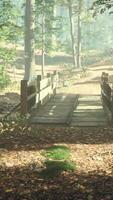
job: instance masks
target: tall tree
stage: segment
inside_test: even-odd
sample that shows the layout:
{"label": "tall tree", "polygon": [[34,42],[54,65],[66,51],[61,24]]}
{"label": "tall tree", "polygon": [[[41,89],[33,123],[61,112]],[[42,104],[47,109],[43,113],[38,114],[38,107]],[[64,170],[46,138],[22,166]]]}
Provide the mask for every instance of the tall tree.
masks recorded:
{"label": "tall tree", "polygon": [[35,30],[35,0],[26,0],[25,7],[25,72],[24,79],[30,81],[35,75],[35,58],[34,54],[35,50],[35,38],[34,34]]}
{"label": "tall tree", "polygon": [[45,59],[45,0],[43,0],[42,3],[42,66],[41,71],[42,77],[44,77],[44,73]]}
{"label": "tall tree", "polygon": [[79,0],[78,3],[78,9],[77,24],[77,52],[76,50],[77,54],[77,68],[80,68],[81,66],[81,14],[82,4],[82,0]]}
{"label": "tall tree", "polygon": [[70,29],[72,44],[72,48],[73,62],[75,69],[77,67],[76,58],[76,48],[75,33],[74,19],[73,14],[73,7],[72,0],[68,0],[69,15],[70,21]]}

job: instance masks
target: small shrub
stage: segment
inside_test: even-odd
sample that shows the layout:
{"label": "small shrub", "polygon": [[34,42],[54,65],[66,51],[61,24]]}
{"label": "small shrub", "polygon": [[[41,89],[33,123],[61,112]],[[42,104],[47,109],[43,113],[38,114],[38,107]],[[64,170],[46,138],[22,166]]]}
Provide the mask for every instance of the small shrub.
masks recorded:
{"label": "small shrub", "polygon": [[47,169],[42,170],[40,174],[43,178],[51,178],[55,177],[59,175],[64,171],[74,171],[76,167],[74,163],[70,161],[52,161],[49,160],[45,162],[46,168]]}
{"label": "small shrub", "polygon": [[47,159],[45,163],[45,169],[41,171],[40,175],[44,178],[52,178],[58,176],[60,174],[64,171],[74,171],[76,167],[74,163],[69,159],[70,155],[70,149],[67,147],[63,145],[55,145],[53,146],[52,146],[48,148],[46,148],[46,149],[43,153],[43,154]]}
{"label": "small shrub", "polygon": [[5,73],[1,73],[0,71],[0,89],[4,88],[6,86],[10,83],[10,80],[9,76]]}
{"label": "small shrub", "polygon": [[59,145],[55,145],[53,146],[52,146],[48,148],[44,151],[44,154],[47,158],[55,160],[64,160],[68,159],[70,155],[70,151],[68,147]]}

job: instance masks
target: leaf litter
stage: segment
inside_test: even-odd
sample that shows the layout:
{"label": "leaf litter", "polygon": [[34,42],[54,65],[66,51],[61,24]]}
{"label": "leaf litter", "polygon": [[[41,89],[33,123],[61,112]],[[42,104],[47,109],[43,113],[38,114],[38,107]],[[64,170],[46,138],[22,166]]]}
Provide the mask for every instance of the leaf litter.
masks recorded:
{"label": "leaf litter", "polygon": [[[47,200],[59,199],[64,200],[72,199],[83,200],[113,200],[113,128],[46,128],[39,126],[31,126],[23,124],[16,124],[14,123],[9,125],[4,123],[0,125],[2,130],[0,136],[0,200],[13,200],[20,199],[33,200],[37,199],[42,200],[48,199]],[[76,167],[74,171],[68,171],[62,170],[59,175],[48,179],[40,176],[40,172],[45,169],[45,163],[47,158],[44,156],[42,152],[53,145],[66,145],[66,147],[70,149],[70,160],[75,163]]]}

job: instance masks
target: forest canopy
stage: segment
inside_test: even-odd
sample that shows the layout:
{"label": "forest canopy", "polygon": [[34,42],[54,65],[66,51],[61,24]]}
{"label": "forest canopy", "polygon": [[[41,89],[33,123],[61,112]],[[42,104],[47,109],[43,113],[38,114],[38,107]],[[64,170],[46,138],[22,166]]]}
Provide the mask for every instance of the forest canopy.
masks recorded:
{"label": "forest canopy", "polygon": [[[111,0],[99,0],[95,1],[83,0],[78,1],[72,0],[51,0],[53,1],[45,0],[32,0],[31,2],[35,3],[35,31],[34,35],[35,45],[34,52],[42,57],[41,62],[37,61],[36,64],[42,64],[43,66],[47,64],[46,59],[47,56],[52,57],[57,54],[65,54],[71,56],[73,60],[71,64],[75,68],[83,68],[96,61],[91,57],[96,53],[95,57],[102,56],[106,55],[112,52],[113,34],[113,28],[112,15],[109,15],[112,13],[113,3]],[[18,65],[18,63],[13,61],[17,60],[16,54],[16,50],[17,46],[24,47],[25,39],[25,6],[27,1],[23,0],[19,1],[7,0],[2,0],[0,3],[0,36],[1,34],[0,43],[1,44],[0,51],[0,60],[2,60],[2,67],[0,68],[0,72],[6,81],[7,76],[7,79],[6,83],[8,83],[7,70],[10,65],[13,69],[20,68],[24,68],[24,62]],[[7,48],[8,45],[13,45],[13,48]],[[1,85],[3,85],[5,81],[1,82]],[[42,72],[43,75],[43,69]]]}
{"label": "forest canopy", "polygon": [[107,10],[109,10],[109,14],[112,14],[113,12],[112,7],[113,9],[113,1],[111,0],[98,0],[94,1],[92,8],[93,9],[97,9],[97,12],[98,10],[101,15],[103,13]]}

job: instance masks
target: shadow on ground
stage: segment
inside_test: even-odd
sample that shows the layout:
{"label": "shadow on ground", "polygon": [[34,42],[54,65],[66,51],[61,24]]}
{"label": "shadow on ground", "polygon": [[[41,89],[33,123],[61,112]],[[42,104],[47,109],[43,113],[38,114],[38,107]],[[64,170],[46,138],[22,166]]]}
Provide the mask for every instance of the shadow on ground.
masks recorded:
{"label": "shadow on ground", "polygon": [[20,200],[24,199],[29,200],[59,200],[57,199],[64,200],[90,200],[88,199],[97,200],[112,200],[113,198],[113,177],[112,177],[104,172],[97,171],[93,171],[89,173],[83,173],[69,172],[67,173],[63,172],[57,177],[50,179],[45,179],[40,177],[40,173],[36,170],[30,166],[27,166],[23,168],[14,168],[8,169],[2,168],[0,171],[0,178],[1,176],[0,185],[0,199],[3,200]]}
{"label": "shadow on ground", "polygon": [[0,114],[4,114],[10,112],[10,111],[13,107],[19,103],[20,99],[20,95],[16,93],[13,92],[9,93],[10,92],[3,94],[5,95],[0,95]]}
{"label": "shadow on ground", "polygon": [[50,128],[46,127],[44,128],[36,126],[32,127],[32,128],[28,126],[28,127],[24,125],[18,125],[12,124],[14,125],[10,126],[6,124],[4,127],[5,128],[1,127],[0,141],[0,148],[12,151],[14,150],[18,151],[21,150],[39,150],[48,147],[49,144],[59,143],[74,144],[112,144],[113,142],[113,128],[83,128]]}

